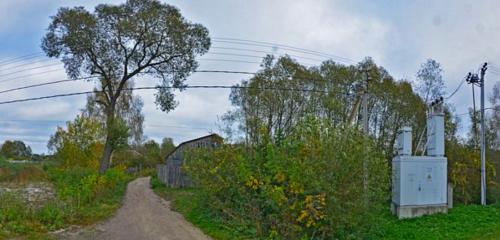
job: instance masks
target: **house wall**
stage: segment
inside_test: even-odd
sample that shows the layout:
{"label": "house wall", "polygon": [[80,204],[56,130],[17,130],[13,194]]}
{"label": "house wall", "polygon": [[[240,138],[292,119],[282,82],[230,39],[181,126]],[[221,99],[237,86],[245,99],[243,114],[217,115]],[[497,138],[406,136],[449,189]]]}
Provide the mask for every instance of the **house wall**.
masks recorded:
{"label": "house wall", "polygon": [[192,185],[191,180],[187,174],[182,169],[184,162],[184,154],[191,149],[196,148],[213,148],[218,146],[221,142],[220,137],[215,135],[196,140],[183,143],[176,148],[167,158],[164,164],[159,164],[157,167],[157,174],[160,181],[171,187],[187,187]]}

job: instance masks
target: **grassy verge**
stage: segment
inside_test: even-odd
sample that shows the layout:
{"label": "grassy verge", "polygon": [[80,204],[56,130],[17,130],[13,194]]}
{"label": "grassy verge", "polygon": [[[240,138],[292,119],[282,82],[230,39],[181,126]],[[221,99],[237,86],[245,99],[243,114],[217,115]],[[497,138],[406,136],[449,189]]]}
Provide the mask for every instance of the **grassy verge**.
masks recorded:
{"label": "grassy verge", "polygon": [[212,212],[211,212],[203,195],[199,189],[189,188],[168,188],[156,178],[156,176],[151,177],[151,184],[154,192],[163,198],[171,201],[171,205],[174,210],[180,213],[190,222],[199,228],[205,233],[215,239],[225,240],[234,239],[252,239],[255,234],[248,226],[240,226],[228,223]]}
{"label": "grassy verge", "polygon": [[[60,169],[54,166],[38,166],[19,164],[3,164],[0,168],[5,173],[9,176],[3,175],[5,181],[12,185],[18,183],[21,187],[25,182],[36,181],[46,181],[52,185],[56,193],[55,198],[39,203],[33,204],[19,196],[8,192],[0,193],[0,239],[9,239],[13,238],[26,239],[50,239],[48,232],[74,225],[86,225],[106,218],[113,214],[120,205],[126,189],[126,185],[132,178],[119,169],[111,169],[103,175],[98,175],[96,171],[84,168]],[[27,171],[40,173],[36,178],[24,176]]]}
{"label": "grassy verge", "polygon": [[387,221],[374,239],[500,239],[500,205],[491,205],[486,207],[474,205],[469,205],[465,206],[459,206],[450,210],[448,214],[437,214],[414,219],[398,220],[394,216],[387,215]]}

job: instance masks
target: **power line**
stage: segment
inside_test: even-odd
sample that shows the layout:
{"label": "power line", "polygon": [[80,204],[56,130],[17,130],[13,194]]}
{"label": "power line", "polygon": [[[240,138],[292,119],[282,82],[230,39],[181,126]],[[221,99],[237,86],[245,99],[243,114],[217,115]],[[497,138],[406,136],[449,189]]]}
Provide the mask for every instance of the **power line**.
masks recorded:
{"label": "power line", "polygon": [[[85,80],[95,78],[99,76],[87,76],[89,77],[84,77],[72,79],[66,79],[51,81],[43,83],[36,84],[19,87],[9,89],[0,91],[0,94],[15,91],[32,88],[62,83],[67,82],[71,82],[81,80]],[[257,73],[253,72],[239,71],[218,70],[197,70],[196,73],[216,73],[235,74],[239,74],[254,75]]]}
{"label": "power line", "polygon": [[203,59],[199,59],[199,61],[212,61],[227,62],[244,63],[256,64],[260,64],[260,62],[250,61],[237,60],[229,59],[222,59],[206,58],[201,58]]}
{"label": "power line", "polygon": [[[211,49],[229,50],[238,51],[242,51],[251,52],[268,54],[272,55],[274,54],[273,52],[260,50],[244,48],[226,47],[221,47],[213,46],[215,47],[211,47]],[[311,58],[297,55],[289,54],[286,52],[284,53],[294,58],[300,59],[304,59],[309,60],[321,62],[328,58],[323,59]]]}
{"label": "power line", "polygon": [[43,53],[41,52],[36,52],[38,53],[33,53],[17,57],[12,58],[7,60],[1,61],[0,62],[0,66],[7,65],[17,62],[29,59],[40,57],[39,55]]}
{"label": "power line", "polygon": [[36,84],[20,87],[0,91],[0,94],[10,92],[15,91],[32,88],[43,86],[56,84],[66,82],[70,82],[74,81],[90,79],[98,77],[96,76],[88,76],[90,77],[86,77],[71,79],[65,79],[48,82]]}
{"label": "power line", "polygon": [[248,45],[261,46],[272,47],[274,46],[281,47],[288,50],[300,52],[308,54],[326,56],[330,58],[334,58],[339,59],[345,62],[348,61],[346,62],[356,63],[356,61],[352,60],[352,59],[336,55],[308,49],[293,46],[282,44],[262,41],[258,41],[243,39],[235,38],[219,37],[217,38],[213,38],[215,43],[216,42],[232,43],[239,44],[244,44]]}
{"label": "power line", "polygon": [[[486,110],[494,110],[496,113],[496,111],[500,111],[500,110],[498,110],[494,107],[491,107],[483,109]],[[455,114],[455,116],[461,116],[466,115],[471,113],[469,112],[463,112],[465,113]],[[478,111],[474,111],[476,112],[480,112],[480,110],[476,110]]]}
{"label": "power line", "polygon": [[221,52],[207,52],[207,54],[219,55],[228,56],[237,56],[242,57],[255,58],[262,59],[265,57],[261,56],[252,55],[242,54],[233,53]]}
{"label": "power line", "polygon": [[444,98],[447,100],[454,96],[466,81],[466,77],[465,76],[453,93],[446,97]]}
{"label": "power line", "polygon": [[[42,63],[56,60],[54,59],[49,58],[45,58],[43,59],[39,59],[25,63],[19,64],[20,65],[11,66],[7,68],[2,69],[2,66],[0,66],[0,69],[3,71],[10,70],[25,66],[33,65],[37,63]],[[39,56],[42,57],[44,56]]]}
{"label": "power line", "polygon": [[[52,70],[51,70],[35,73],[19,76],[13,77],[15,78],[4,79],[0,79],[0,83],[8,82],[19,79],[29,77],[52,72],[60,71],[62,69],[54,69]],[[260,64],[260,62],[244,61],[229,59],[200,59],[201,61],[205,60],[210,61],[214,61],[233,62],[240,62],[245,63]],[[22,71],[30,70],[31,69],[26,69]],[[199,72],[201,71],[196,71]]]}
{"label": "power line", "polygon": [[51,64],[40,66],[35,67],[31,68],[23,69],[18,71],[6,73],[7,74],[1,74],[0,77],[10,76],[11,75],[27,71],[32,70],[43,68],[45,68],[55,66],[59,66],[62,64],[60,63],[54,63],[52,64]]}
{"label": "power line", "polygon": [[[261,88],[257,87],[237,86],[217,85],[191,85],[193,86],[175,87],[164,87],[160,86],[148,87],[144,87],[126,88],[122,90],[125,91],[147,90],[168,89],[185,89],[183,88],[190,89],[248,89],[265,90],[284,91],[307,92],[311,92],[328,93],[327,91],[311,89],[284,88],[275,87],[265,87]],[[47,99],[73,96],[90,94],[95,93],[100,93],[104,91],[94,90],[92,91],[87,91],[70,93],[60,94],[38,97],[19,99],[0,102],[0,105],[23,102],[33,101]]]}
{"label": "power line", "polygon": [[[53,123],[57,124],[58,123],[62,123],[71,122],[71,120],[64,120],[44,119],[0,119],[0,122],[42,122]],[[209,129],[197,127],[191,127],[183,125],[179,125],[159,124],[143,124],[145,129],[146,128],[161,128],[165,127],[170,128],[194,129],[203,130],[207,130]]]}
{"label": "power line", "polygon": [[46,73],[57,72],[55,71],[59,71],[62,69],[52,69],[54,70],[49,70],[35,73],[19,76],[13,78],[2,80],[1,79],[0,83],[3,83],[19,79],[23,78],[30,77]]}

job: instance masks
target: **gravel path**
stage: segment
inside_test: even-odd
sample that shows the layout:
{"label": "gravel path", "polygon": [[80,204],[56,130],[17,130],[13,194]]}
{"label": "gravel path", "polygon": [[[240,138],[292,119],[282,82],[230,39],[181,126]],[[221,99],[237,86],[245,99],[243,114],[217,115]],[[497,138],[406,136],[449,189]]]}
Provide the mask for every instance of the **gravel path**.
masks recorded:
{"label": "gravel path", "polygon": [[150,187],[149,178],[139,178],[129,183],[123,205],[118,211],[115,216],[108,220],[89,229],[81,231],[73,234],[69,233],[64,234],[63,239],[76,239],[137,240],[149,240],[191,240],[211,239],[184,219],[182,215],[170,209],[170,203],[161,198],[154,193]]}

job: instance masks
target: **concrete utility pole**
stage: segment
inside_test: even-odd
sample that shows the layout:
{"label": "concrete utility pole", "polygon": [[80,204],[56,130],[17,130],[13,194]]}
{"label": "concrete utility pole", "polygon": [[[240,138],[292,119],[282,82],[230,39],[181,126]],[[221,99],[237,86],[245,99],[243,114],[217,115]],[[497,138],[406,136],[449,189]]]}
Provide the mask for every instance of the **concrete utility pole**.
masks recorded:
{"label": "concrete utility pole", "polygon": [[[486,154],[485,131],[485,113],[484,100],[485,96],[484,91],[484,78],[487,68],[487,63],[484,63],[481,69],[480,73],[480,77],[476,74],[469,73],[467,76],[466,81],[474,87],[474,85],[478,85],[481,89],[481,104],[480,109],[481,115],[480,113],[481,120],[480,144],[481,150],[480,154],[481,160],[481,205],[486,205]],[[475,111],[473,114],[475,115]]]}
{"label": "concrete utility pole", "polygon": [[482,205],[486,205],[486,159],[485,152],[486,154],[485,132],[485,113],[484,100],[485,96],[484,89],[485,82],[484,81],[484,76],[486,72],[487,68],[487,63],[484,63],[483,68],[482,66],[480,76],[481,98],[481,141],[480,139],[481,145],[481,203]]}

